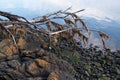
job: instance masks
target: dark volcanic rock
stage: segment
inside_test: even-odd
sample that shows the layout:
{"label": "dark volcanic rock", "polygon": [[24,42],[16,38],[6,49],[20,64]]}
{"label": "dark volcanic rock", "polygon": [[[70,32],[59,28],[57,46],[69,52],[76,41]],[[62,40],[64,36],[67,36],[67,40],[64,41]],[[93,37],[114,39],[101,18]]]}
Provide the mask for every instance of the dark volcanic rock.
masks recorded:
{"label": "dark volcanic rock", "polygon": [[[47,48],[50,46],[48,45],[47,45],[41,41],[34,39],[32,34],[28,34],[25,36],[17,36],[17,42],[18,48],[16,48],[12,41],[8,39],[3,39],[0,43],[0,80],[119,80],[120,78],[120,51],[113,52],[109,51],[102,51],[100,50],[96,47],[90,47],[89,49],[83,48],[79,46],[74,47],[72,43],[71,44],[71,40],[69,41],[63,39],[59,45],[58,43],[55,47],[53,46],[51,50]],[[44,37],[45,36],[41,35],[39,36],[44,38]],[[48,39],[46,38],[45,37],[46,43]],[[41,45],[45,44],[44,45],[44,46]]]}
{"label": "dark volcanic rock", "polygon": [[[49,52],[45,52],[40,54],[41,51],[38,51],[38,52],[40,55],[40,57],[32,58],[28,56],[24,56],[21,58],[29,57],[29,59],[25,59],[25,62],[23,58],[22,62],[19,58],[19,57],[16,59],[7,60],[7,61],[5,60],[1,61],[0,64],[0,71],[1,79],[4,78],[2,79],[11,80],[74,80],[74,79],[70,73],[73,69],[73,67],[67,62],[57,58],[54,54]],[[30,55],[35,54],[35,53],[29,53],[32,54]],[[28,55],[27,53],[26,55]],[[36,53],[37,54],[37,51]]]}
{"label": "dark volcanic rock", "polygon": [[74,76],[78,79],[76,80],[90,80],[88,79],[93,80],[119,80],[120,76],[120,67],[119,60],[120,62],[120,57],[118,56],[120,53],[116,52],[105,51],[101,53],[99,53],[101,52],[96,50],[90,51],[90,49],[83,49],[85,50],[81,52],[85,53],[83,54],[78,55],[80,56],[79,63],[73,65],[76,71],[76,75]]}

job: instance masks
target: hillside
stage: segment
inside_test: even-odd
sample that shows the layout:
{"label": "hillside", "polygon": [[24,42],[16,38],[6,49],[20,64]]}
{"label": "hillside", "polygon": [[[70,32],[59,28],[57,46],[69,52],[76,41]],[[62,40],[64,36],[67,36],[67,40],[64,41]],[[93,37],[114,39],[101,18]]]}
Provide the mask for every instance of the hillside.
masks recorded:
{"label": "hillside", "polygon": [[[89,30],[82,19],[78,17],[75,13],[68,13],[65,11],[57,11],[56,13],[48,14],[50,15],[39,17],[41,18],[36,18],[30,21],[27,20],[23,17],[5,12],[0,12],[0,15],[8,18],[8,20],[1,19],[0,22],[0,79],[5,80],[90,80],[88,79],[97,80],[108,80],[110,79],[115,80],[119,80],[120,78],[120,51],[111,52],[111,50],[107,48],[107,47],[104,40],[110,37],[102,32],[94,30],[95,31],[99,34],[103,43],[101,43],[103,47],[103,51],[97,46],[89,45],[89,47],[86,47],[88,43],[90,33],[93,30]],[[66,25],[62,25],[53,21],[52,18],[60,18],[65,19],[65,21]],[[79,43],[74,36],[75,33],[78,34],[81,40]],[[74,20],[79,22],[82,26],[83,27],[79,29],[78,25],[76,24],[75,24]],[[64,18],[57,15],[58,14],[65,14]],[[45,28],[47,29],[42,28],[42,25],[47,27]],[[84,10],[81,10],[77,12],[80,12]],[[71,15],[73,19],[71,21]],[[70,20],[69,17],[67,17],[70,16]]]}

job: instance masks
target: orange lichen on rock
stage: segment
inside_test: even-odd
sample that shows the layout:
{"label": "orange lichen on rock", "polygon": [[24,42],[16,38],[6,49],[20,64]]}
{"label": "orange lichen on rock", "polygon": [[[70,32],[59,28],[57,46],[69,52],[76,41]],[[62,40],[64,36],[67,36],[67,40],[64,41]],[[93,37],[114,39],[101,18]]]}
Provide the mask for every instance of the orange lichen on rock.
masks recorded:
{"label": "orange lichen on rock", "polygon": [[59,78],[58,74],[55,72],[51,72],[47,79],[48,80],[60,80],[57,78]]}
{"label": "orange lichen on rock", "polygon": [[39,66],[44,68],[48,70],[50,69],[50,63],[47,62],[47,61],[40,59],[36,59],[36,61]]}
{"label": "orange lichen on rock", "polygon": [[37,74],[38,72],[39,74],[39,67],[35,64],[37,63],[33,62],[28,66],[28,72],[32,74],[33,75]]}
{"label": "orange lichen on rock", "polygon": [[10,56],[17,53],[18,51],[16,46],[14,45],[8,45],[10,46],[5,46],[4,49],[4,53],[8,56]]}
{"label": "orange lichen on rock", "polygon": [[20,37],[17,44],[18,44],[19,48],[23,49],[24,47],[25,49],[26,41],[21,37]]}

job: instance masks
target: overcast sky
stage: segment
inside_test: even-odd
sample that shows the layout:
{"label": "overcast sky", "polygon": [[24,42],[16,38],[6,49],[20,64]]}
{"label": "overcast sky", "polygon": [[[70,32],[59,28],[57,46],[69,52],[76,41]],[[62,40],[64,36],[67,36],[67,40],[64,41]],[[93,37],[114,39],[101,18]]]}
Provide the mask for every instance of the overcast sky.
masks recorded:
{"label": "overcast sky", "polygon": [[83,15],[91,17],[95,17],[101,19],[105,19],[103,18],[108,17],[115,20],[119,20],[120,22],[120,0],[0,0],[0,10],[5,11],[16,14],[29,18],[27,17],[34,17],[42,15],[55,11],[63,9],[63,10],[71,6],[72,6],[72,11],[74,11],[82,9],[87,9],[83,12],[79,14],[82,15]]}

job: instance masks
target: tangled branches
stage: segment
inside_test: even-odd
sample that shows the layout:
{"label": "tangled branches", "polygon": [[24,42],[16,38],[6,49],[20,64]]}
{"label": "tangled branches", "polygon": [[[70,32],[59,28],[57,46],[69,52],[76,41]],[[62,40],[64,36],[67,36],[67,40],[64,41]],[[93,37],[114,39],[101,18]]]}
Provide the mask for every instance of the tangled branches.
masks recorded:
{"label": "tangled branches", "polygon": [[[7,18],[9,20],[6,20],[0,19],[0,34],[4,37],[12,38],[13,41],[16,46],[18,46],[16,42],[16,36],[20,33],[19,35],[21,36],[25,36],[28,32],[32,34],[34,34],[35,38],[40,40],[42,44],[48,47],[49,45],[50,49],[52,46],[56,46],[59,41],[61,38],[65,38],[67,40],[71,40],[73,45],[75,46],[76,45],[76,41],[75,36],[77,35],[81,39],[85,46],[86,45],[87,45],[89,41],[90,37],[92,31],[98,32],[101,38],[103,44],[103,48],[106,49],[107,49],[106,45],[105,44],[105,39],[108,39],[109,37],[108,35],[100,31],[94,30],[90,30],[85,23],[76,13],[83,11],[85,10],[83,9],[72,13],[67,10],[71,9],[69,8],[65,10],[64,11],[60,10],[51,14],[45,15],[44,16],[35,18],[31,20],[27,20],[26,18],[16,15],[15,15],[5,12],[0,11],[0,16]],[[45,40],[39,35],[43,34],[48,37],[49,42],[48,40],[46,43],[46,40]],[[38,31],[40,34],[37,33]],[[9,28],[13,27],[12,28],[12,29]],[[36,31],[36,34],[35,32],[33,31]],[[81,27],[80,25],[81,23]]]}

